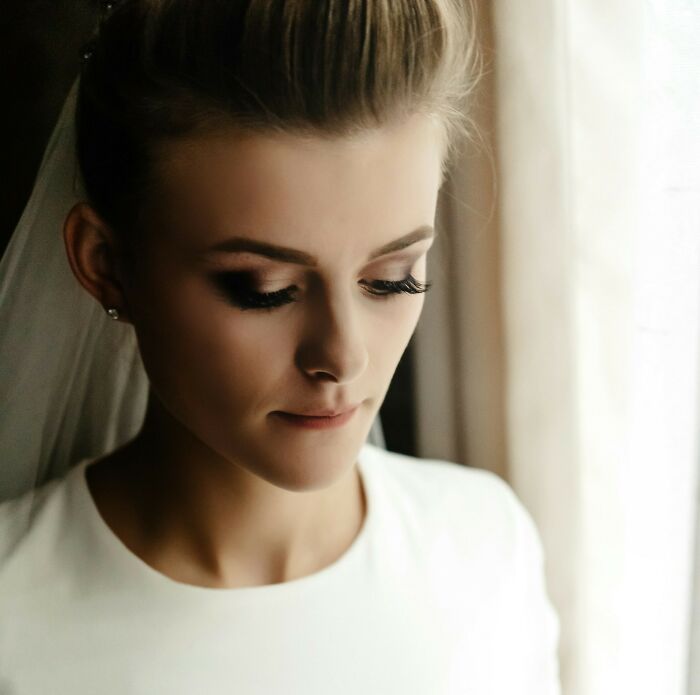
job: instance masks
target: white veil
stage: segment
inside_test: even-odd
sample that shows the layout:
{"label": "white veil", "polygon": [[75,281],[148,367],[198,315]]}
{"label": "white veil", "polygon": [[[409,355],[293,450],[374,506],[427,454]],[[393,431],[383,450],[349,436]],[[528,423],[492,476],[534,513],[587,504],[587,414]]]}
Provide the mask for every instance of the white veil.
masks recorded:
{"label": "white veil", "polygon": [[[137,434],[145,415],[149,388],[132,325],[110,319],[100,304],[78,283],[69,265],[62,235],[63,223],[70,208],[84,197],[76,158],[74,122],[79,77],[70,90],[41,162],[33,191],[0,263],[0,501],[17,496],[63,474],[82,459],[108,453]],[[377,414],[367,441],[385,449],[381,422]]]}
{"label": "white veil", "polygon": [[43,157],[31,195],[0,263],[0,500],[14,497],[52,478],[59,477],[82,458],[104,454],[136,435],[145,415],[148,393],[148,380],[142,364],[131,324],[113,321],[77,281],[69,266],[62,233],[64,220],[72,205],[83,197],[75,152],[74,116],[78,84],[77,78],[67,97]]}

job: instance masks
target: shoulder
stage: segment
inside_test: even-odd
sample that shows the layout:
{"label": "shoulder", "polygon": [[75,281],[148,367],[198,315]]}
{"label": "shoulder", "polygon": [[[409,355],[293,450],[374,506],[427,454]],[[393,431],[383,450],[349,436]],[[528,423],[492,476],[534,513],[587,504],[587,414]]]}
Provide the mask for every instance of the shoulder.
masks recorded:
{"label": "shoulder", "polygon": [[386,482],[409,491],[422,502],[432,504],[437,496],[444,502],[456,502],[457,508],[453,511],[468,513],[498,508],[510,515],[513,511],[513,507],[520,504],[509,484],[493,472],[467,466],[449,460],[416,457],[386,450],[371,444],[365,444],[366,459]]}
{"label": "shoulder", "polygon": [[409,508],[424,520],[432,521],[461,539],[472,549],[483,542],[489,545],[490,553],[497,552],[511,561],[519,554],[538,549],[539,542],[532,518],[509,484],[492,471],[465,466],[448,460],[416,457],[388,451],[374,445],[366,444],[366,457],[381,482],[382,490],[391,496],[394,503]]}
{"label": "shoulder", "polygon": [[383,449],[372,444],[367,443],[363,449],[370,463],[375,463],[375,467],[380,467],[390,474],[392,478],[400,479],[402,483],[409,485],[418,485],[430,495],[438,490],[442,493],[448,492],[456,486],[460,494],[469,493],[486,493],[490,496],[499,496],[513,494],[508,484],[496,474],[486,470],[469,467],[449,460],[416,457]]}
{"label": "shoulder", "polygon": [[70,507],[69,500],[71,485],[74,479],[74,471],[70,471],[62,477],[47,481],[39,487],[26,491],[20,496],[0,502],[0,583],[12,576],[13,568],[34,560],[38,564],[46,564],[46,555],[59,547],[66,524],[69,519]]}
{"label": "shoulder", "polygon": [[443,605],[463,623],[459,606],[469,605],[470,597],[476,595],[488,618],[487,632],[493,628],[499,653],[510,666],[501,675],[504,681],[502,692],[522,692],[555,695],[560,693],[557,652],[560,630],[559,618],[547,591],[543,547],[537,527],[530,513],[509,484],[494,473],[439,459],[423,459],[385,451],[374,446],[368,455],[375,464],[381,484],[392,489],[392,500],[403,500],[402,507],[414,511],[414,529],[419,526],[426,532],[413,534],[423,539],[421,557],[438,577],[436,605]]}

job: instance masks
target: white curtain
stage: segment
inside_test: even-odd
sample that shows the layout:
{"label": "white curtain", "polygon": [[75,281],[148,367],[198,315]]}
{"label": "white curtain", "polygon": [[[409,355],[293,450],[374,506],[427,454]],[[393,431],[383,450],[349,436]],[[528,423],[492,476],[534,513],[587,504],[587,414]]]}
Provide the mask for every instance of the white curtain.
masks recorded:
{"label": "white curtain", "polygon": [[502,473],[531,512],[543,537],[550,594],[561,618],[561,672],[564,695],[683,695],[700,692],[700,665],[690,660],[693,565],[698,481],[700,404],[700,3],[680,0],[495,0],[481,5],[493,39],[491,108],[480,114],[497,160],[494,215],[474,188],[483,188],[484,154],[468,150],[455,167],[437,221],[449,239],[430,261],[429,273],[441,277],[441,288],[428,296],[416,337],[419,455],[449,458]]}

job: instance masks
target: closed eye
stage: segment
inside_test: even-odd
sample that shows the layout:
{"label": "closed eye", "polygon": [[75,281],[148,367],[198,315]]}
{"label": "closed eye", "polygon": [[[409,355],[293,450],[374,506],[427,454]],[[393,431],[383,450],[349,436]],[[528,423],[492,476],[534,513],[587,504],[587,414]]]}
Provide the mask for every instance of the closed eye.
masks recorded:
{"label": "closed eye", "polygon": [[[298,287],[294,285],[269,293],[261,293],[252,289],[253,278],[251,273],[238,271],[234,272],[227,271],[213,274],[212,279],[216,291],[225,299],[242,310],[271,310],[296,301]],[[368,281],[362,280],[358,283],[366,288],[367,292],[378,299],[383,299],[400,294],[418,294],[426,292],[430,289],[432,282],[423,283],[414,278],[410,273],[400,281],[380,280]]]}

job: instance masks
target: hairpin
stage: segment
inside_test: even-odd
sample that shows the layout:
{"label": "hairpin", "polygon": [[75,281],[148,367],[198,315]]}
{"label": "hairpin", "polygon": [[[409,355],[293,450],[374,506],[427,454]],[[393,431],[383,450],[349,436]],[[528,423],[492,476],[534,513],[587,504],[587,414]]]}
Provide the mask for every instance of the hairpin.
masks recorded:
{"label": "hairpin", "polygon": [[[117,5],[121,4],[124,0],[98,0],[99,11],[99,15],[97,30],[98,35],[99,33],[99,29],[108,18]],[[80,56],[83,63],[87,63],[93,54],[97,39],[97,35],[84,44],[80,51]]]}
{"label": "hairpin", "polygon": [[83,63],[87,63],[93,54],[95,42],[94,40],[88,40],[82,47],[80,51],[80,56]]}
{"label": "hairpin", "polygon": [[107,14],[112,11],[117,4],[119,4],[119,0],[103,0],[100,2],[103,14]]}

